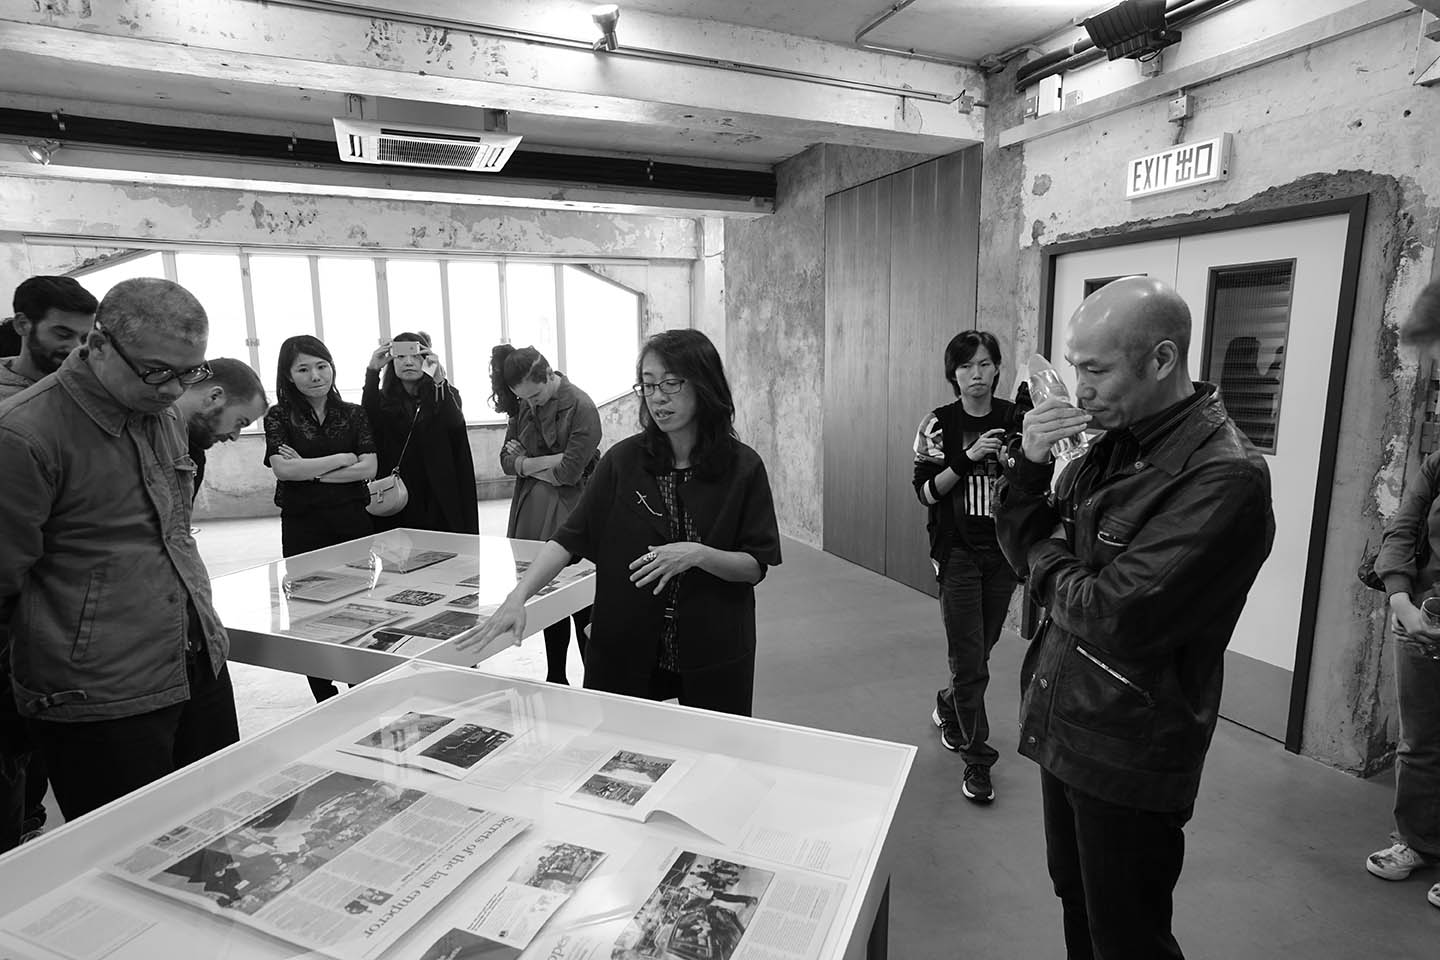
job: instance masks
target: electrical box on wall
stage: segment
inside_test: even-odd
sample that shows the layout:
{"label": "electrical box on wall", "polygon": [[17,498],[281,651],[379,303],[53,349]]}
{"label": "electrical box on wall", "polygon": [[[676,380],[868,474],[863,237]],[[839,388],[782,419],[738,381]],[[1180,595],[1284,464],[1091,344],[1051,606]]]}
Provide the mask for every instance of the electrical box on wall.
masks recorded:
{"label": "electrical box on wall", "polygon": [[1057,75],[1042,79],[1026,93],[1025,118],[1045,116],[1059,111],[1063,105],[1063,91],[1061,77]]}

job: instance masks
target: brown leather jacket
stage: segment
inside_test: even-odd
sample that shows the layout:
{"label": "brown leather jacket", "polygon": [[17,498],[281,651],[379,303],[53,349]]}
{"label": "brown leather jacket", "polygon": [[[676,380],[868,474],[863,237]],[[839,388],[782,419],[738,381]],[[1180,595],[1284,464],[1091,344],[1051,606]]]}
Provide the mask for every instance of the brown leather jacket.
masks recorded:
{"label": "brown leather jacket", "polygon": [[[1116,431],[1096,442],[1087,455],[1066,467],[1050,495],[1051,466],[1029,463],[1014,445],[1005,455],[1006,475],[997,512],[997,536],[1012,566],[1028,573],[1031,593],[1048,610],[1022,667],[1021,752],[1069,785],[1111,803],[1156,811],[1184,810],[1193,803],[1218,714],[1225,651],[1254,579],[1269,553],[1275,530],[1266,462],[1228,417],[1213,385],[1198,384],[1201,396],[1176,407],[1173,421],[1138,445],[1129,431]],[[1136,451],[1133,463],[1123,458],[1127,441]],[[1050,537],[1063,521],[1066,539]]]}

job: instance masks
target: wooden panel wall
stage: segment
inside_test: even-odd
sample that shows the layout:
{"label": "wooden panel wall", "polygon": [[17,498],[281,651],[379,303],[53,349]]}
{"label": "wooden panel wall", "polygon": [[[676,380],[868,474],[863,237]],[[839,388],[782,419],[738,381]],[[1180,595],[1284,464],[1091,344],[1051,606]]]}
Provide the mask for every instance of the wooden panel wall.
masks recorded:
{"label": "wooden panel wall", "polygon": [[980,151],[977,147],[826,198],[826,346],[823,537],[825,550],[933,595],[937,588],[929,561],[924,508],[915,497],[911,483],[912,440],[920,419],[929,410],[954,398],[943,376],[943,348],[952,335],[975,325],[980,167]]}
{"label": "wooden panel wall", "polygon": [[975,327],[978,238],[980,153],[973,149],[913,168],[893,176],[888,422],[887,524],[886,576],[934,595],[937,590],[925,529],[926,511],[914,494],[909,465],[915,429],[926,412],[955,398],[943,375],[943,350],[954,334]]}
{"label": "wooden panel wall", "polygon": [[884,494],[888,464],[882,454],[887,421],[887,384],[888,318],[890,298],[891,183],[884,178],[829,197],[826,202],[826,355],[825,360],[823,537],[825,550],[884,574],[886,553],[886,508]]}

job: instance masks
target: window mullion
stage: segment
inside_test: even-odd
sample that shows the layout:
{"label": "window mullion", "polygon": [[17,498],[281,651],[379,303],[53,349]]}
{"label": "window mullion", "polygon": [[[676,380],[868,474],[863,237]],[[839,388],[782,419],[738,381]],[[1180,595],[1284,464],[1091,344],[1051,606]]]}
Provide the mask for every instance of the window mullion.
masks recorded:
{"label": "window mullion", "polygon": [[554,275],[555,318],[556,328],[556,369],[563,370],[568,370],[566,336],[566,317],[565,313],[563,265],[557,263],[553,265]]}
{"label": "window mullion", "polygon": [[324,322],[320,280],[318,262],[320,257],[313,255],[308,257],[310,271],[312,300],[314,320],[314,335],[323,341]]}
{"label": "window mullion", "polygon": [[377,310],[380,332],[380,338],[378,343],[387,343],[391,340],[389,303],[388,294],[388,274],[385,258],[373,258],[375,268],[376,284]]}
{"label": "window mullion", "polygon": [[500,338],[502,343],[511,343],[508,303],[508,291],[507,262],[503,259],[497,262],[498,276],[498,286],[500,326]]}
{"label": "window mullion", "polygon": [[178,284],[178,274],[176,262],[176,255],[174,251],[167,250],[162,252],[162,261],[165,279]]}
{"label": "window mullion", "polygon": [[259,364],[258,349],[259,343],[254,304],[254,298],[249,253],[242,249],[239,255],[239,261],[242,290],[242,297],[246,330],[246,342],[251,368],[259,374]]}
{"label": "window mullion", "polygon": [[445,347],[445,354],[443,360],[447,371],[453,373],[456,369],[453,352],[452,318],[449,283],[448,261],[440,258],[439,263],[440,288],[442,312],[442,324]]}

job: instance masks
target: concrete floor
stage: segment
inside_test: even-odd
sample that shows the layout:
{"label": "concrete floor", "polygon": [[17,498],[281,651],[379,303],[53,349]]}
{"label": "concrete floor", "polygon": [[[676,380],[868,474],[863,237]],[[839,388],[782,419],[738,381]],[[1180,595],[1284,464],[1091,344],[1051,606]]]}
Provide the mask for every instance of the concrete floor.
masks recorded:
{"label": "concrete floor", "polygon": [[[935,601],[831,556],[787,541],[784,562],[758,591],[760,649],[755,703],[757,716],[917,745],[920,750],[894,828],[898,867],[893,879],[890,955],[898,960],[943,960],[963,956],[1049,960],[1063,957],[1059,908],[1046,878],[1037,767],[1015,754],[1021,640],[1007,635],[994,653],[989,704],[1001,763],[995,768],[997,802],[989,808],[975,807],[960,796],[961,761],[940,747],[928,717],[942,675],[943,641]],[[1394,884],[1372,878],[1362,868],[1365,855],[1388,842],[1392,788],[1388,775],[1364,782],[1292,754],[1251,731],[1223,722],[1216,733],[1194,819],[1187,830],[1187,864],[1176,895],[1175,931],[1189,957],[1432,960],[1440,955],[1440,911],[1428,905],[1424,893],[1440,872]],[[303,678],[236,664],[235,677],[244,735],[250,736],[312,704]],[[265,561],[279,554],[278,522],[264,520],[203,522],[198,538],[213,576]],[[544,677],[543,645],[537,636],[487,664],[487,669],[532,678]],[[506,503],[482,504],[482,531],[503,534]],[[579,664],[572,661],[571,682],[580,680]]]}

